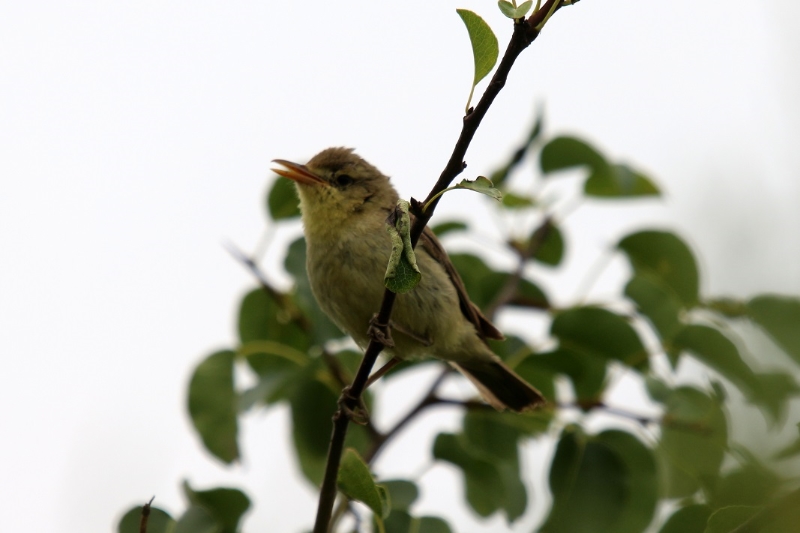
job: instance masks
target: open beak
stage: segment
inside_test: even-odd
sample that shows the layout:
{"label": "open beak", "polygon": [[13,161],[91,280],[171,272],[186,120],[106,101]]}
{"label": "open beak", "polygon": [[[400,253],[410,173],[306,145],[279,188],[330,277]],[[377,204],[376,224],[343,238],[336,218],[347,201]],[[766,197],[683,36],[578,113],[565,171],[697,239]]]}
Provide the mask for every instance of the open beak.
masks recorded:
{"label": "open beak", "polygon": [[286,167],[286,169],[273,169],[271,170],[280,176],[293,180],[298,183],[309,185],[315,185],[328,184],[326,181],[309,171],[307,167],[304,165],[297,164],[286,160],[276,159],[272,161]]}

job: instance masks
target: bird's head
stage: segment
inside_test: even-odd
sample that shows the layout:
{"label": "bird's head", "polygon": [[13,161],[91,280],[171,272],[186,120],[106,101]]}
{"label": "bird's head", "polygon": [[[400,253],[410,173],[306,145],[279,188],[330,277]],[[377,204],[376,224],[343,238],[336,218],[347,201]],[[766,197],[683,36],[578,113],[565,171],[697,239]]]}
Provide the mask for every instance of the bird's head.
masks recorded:
{"label": "bird's head", "polygon": [[293,180],[297,186],[304,223],[308,229],[352,222],[359,215],[368,215],[373,212],[382,212],[396,204],[398,196],[388,177],[384,175],[375,167],[353,152],[350,148],[335,147],[326,149],[316,155],[303,165],[280,159],[273,160],[286,169],[273,169],[278,175]]}

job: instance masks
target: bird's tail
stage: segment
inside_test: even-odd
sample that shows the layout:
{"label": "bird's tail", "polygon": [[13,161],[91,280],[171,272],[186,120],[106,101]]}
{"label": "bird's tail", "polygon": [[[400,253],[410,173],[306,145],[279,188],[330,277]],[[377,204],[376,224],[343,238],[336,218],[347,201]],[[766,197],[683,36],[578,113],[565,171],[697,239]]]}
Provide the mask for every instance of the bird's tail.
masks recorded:
{"label": "bird's tail", "polygon": [[538,390],[524,380],[498,359],[491,360],[480,360],[464,361],[456,363],[451,361],[451,365],[472,381],[486,401],[495,408],[501,411],[507,409],[517,412],[524,412],[545,404],[546,400]]}

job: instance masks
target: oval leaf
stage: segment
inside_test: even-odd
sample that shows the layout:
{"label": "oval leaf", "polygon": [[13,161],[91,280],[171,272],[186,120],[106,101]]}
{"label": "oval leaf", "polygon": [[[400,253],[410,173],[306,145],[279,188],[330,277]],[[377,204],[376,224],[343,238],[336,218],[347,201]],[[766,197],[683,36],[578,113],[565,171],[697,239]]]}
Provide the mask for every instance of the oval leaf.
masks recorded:
{"label": "oval leaf", "polygon": [[250,500],[241,490],[229,488],[219,488],[203,491],[195,491],[189,486],[188,482],[184,482],[184,491],[192,506],[200,507],[207,512],[220,527],[217,531],[221,533],[236,533],[241,519],[250,506]]}
{"label": "oval leaf", "polygon": [[600,153],[587,143],[579,139],[572,137],[563,136],[552,139],[544,146],[540,154],[540,168],[544,174],[556,171],[582,166],[588,166],[593,172],[605,172],[609,166],[606,160]]}
{"label": "oval leaf", "polygon": [[584,185],[584,193],[589,196],[608,198],[619,198],[649,196],[660,196],[660,190],[647,176],[625,165],[615,164],[592,172]]}
{"label": "oval leaf", "polygon": [[343,453],[337,479],[338,489],[349,498],[364,503],[379,517],[386,518],[390,509],[385,493],[381,491],[375,482],[369,468],[357,452],[350,447]]}
{"label": "oval leaf", "polygon": [[800,364],[800,298],[775,295],[760,295],[750,300],[747,304],[747,310],[750,317],[772,337],[778,345]]}
{"label": "oval leaf", "polygon": [[207,450],[225,463],[230,463],[239,458],[237,438],[238,427],[237,416],[237,396],[234,390],[233,376],[234,352],[227,350],[214,353],[205,359],[195,370],[189,383],[188,408],[192,421]]}
{"label": "oval leaf", "polygon": [[270,190],[267,197],[267,204],[268,212],[273,220],[281,220],[293,218],[300,216],[299,201],[295,185],[291,180],[277,177]]}
{"label": "oval leaf", "polygon": [[[168,513],[161,509],[154,507],[150,507],[150,512],[147,521],[147,533],[173,533],[176,522]],[[118,525],[117,529],[118,533],[142,533],[140,528],[142,517],[142,506],[135,506],[123,515]]]}
{"label": "oval leaf", "polygon": [[472,46],[475,70],[474,73],[473,86],[475,85],[490,73],[496,63],[499,53],[499,47],[497,39],[490,27],[481,17],[471,11],[463,9],[457,9],[457,12],[466,26]]}

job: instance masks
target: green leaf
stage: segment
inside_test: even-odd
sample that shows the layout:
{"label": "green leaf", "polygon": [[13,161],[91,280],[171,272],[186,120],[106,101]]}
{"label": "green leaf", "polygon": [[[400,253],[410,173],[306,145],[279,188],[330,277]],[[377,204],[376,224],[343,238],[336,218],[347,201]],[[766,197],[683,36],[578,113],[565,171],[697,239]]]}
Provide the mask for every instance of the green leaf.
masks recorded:
{"label": "green leaf", "polygon": [[631,496],[626,464],[616,451],[603,443],[589,438],[576,426],[568,426],[563,431],[552,462],[549,479],[553,502],[549,515],[540,530],[544,533],[583,532],[604,533],[614,531],[614,526],[623,518],[627,499]]}
{"label": "green leaf", "polygon": [[[533,259],[541,263],[551,266],[556,266],[560,264],[564,255],[565,245],[563,236],[561,231],[557,225],[551,221],[547,226],[546,233],[543,241],[536,253],[534,254]],[[531,238],[536,238],[536,232]]]}
{"label": "green leaf", "polygon": [[310,333],[314,343],[322,345],[329,340],[342,338],[344,335],[319,307],[313,294],[307,274],[306,267],[306,240],[302,237],[293,242],[289,247],[284,263],[285,270],[295,279],[295,288],[293,294],[293,300],[311,322],[313,326]]}
{"label": "green leaf", "polygon": [[540,156],[540,168],[544,174],[581,166],[588,166],[592,172],[607,172],[608,164],[605,158],[591,146],[583,141],[573,137],[562,136],[554,138],[543,147]]}
{"label": "green leaf", "polygon": [[463,433],[466,440],[473,449],[491,460],[516,462],[518,458],[518,450],[517,441],[521,433],[512,425],[504,423],[503,419],[494,412],[473,410],[468,412],[464,415],[463,426]]}
{"label": "green leaf", "polygon": [[193,507],[199,507],[206,511],[209,515],[220,528],[218,533],[234,533],[238,531],[241,518],[250,506],[250,500],[243,492],[237,489],[225,488],[217,488],[205,491],[196,491],[191,488],[188,482],[184,481],[184,492]]}
{"label": "green leaf", "polygon": [[465,479],[466,499],[475,512],[482,516],[488,516],[500,510],[504,510],[509,521],[516,519],[524,512],[526,501],[525,487],[519,478],[519,468],[516,462],[506,463],[487,460],[482,454],[474,452],[458,435],[442,433],[438,435],[435,441],[433,451],[434,458],[449,462],[462,469]]}
{"label": "green leaf", "polygon": [[606,373],[606,360],[595,356],[562,348],[551,352],[532,355],[521,362],[514,370],[538,387],[538,382],[533,379],[536,372],[547,372],[566,375],[570,379],[579,404],[591,404],[601,397],[604,389]]}
{"label": "green leaf", "polygon": [[729,533],[745,522],[762,509],[760,507],[746,506],[730,506],[715,511],[711,515],[704,533]]}
{"label": "green leaf", "polygon": [[800,298],[776,295],[760,295],[750,300],[747,304],[747,309],[751,318],[768,333],[770,337],[798,363],[800,363]]}
{"label": "green leaf", "polygon": [[466,26],[471,43],[474,61],[474,74],[472,88],[467,105],[468,109],[475,86],[492,71],[499,55],[499,48],[497,39],[493,32],[486,22],[479,16],[471,11],[463,9],[457,9],[457,12]]}
{"label": "green leaf", "polygon": [[424,516],[418,519],[417,527],[414,531],[418,533],[452,533],[452,530],[446,521],[438,517],[428,516]]}
{"label": "green leaf", "polygon": [[272,186],[267,197],[267,206],[269,214],[273,220],[281,220],[293,218],[300,216],[299,201],[294,183],[290,180],[277,177]]}
{"label": "green leaf", "polygon": [[698,360],[717,371],[736,385],[748,396],[752,398],[760,388],[756,376],[743,360],[735,344],[717,329],[702,325],[685,325],[677,334],[673,340],[673,345],[675,349],[689,352]]}
{"label": "green leaf", "polygon": [[416,501],[419,495],[419,491],[415,483],[407,480],[390,480],[388,481],[382,481],[380,484],[386,488],[390,496],[392,513],[398,510],[408,511],[413,503]]}
{"label": "green leaf", "polygon": [[456,231],[464,231],[468,229],[468,227],[466,223],[459,221],[450,221],[434,225],[431,229],[437,237],[441,237],[446,234]]}
{"label": "green leaf", "polygon": [[[411,516],[406,510],[393,508],[391,513],[389,515],[383,522],[383,526],[385,533],[410,533],[414,531],[413,527],[416,527],[416,519]],[[379,532],[381,528],[377,525],[379,518],[373,514],[373,523],[375,524],[373,531]]]}
{"label": "green leaf", "polygon": [[240,341],[243,345],[254,340],[266,340],[278,342],[292,347],[303,352],[307,351],[310,345],[309,338],[301,328],[291,320],[290,314],[263,289],[259,288],[251,291],[244,298],[239,309],[238,326]]}
{"label": "green leaf", "polygon": [[713,487],[717,479],[727,445],[727,424],[725,416],[718,403],[701,391],[690,387],[680,387],[673,390],[666,403],[666,412],[662,419],[662,436],[659,446],[658,453],[661,463],[664,494],[667,498],[689,496],[702,486]]}
{"label": "green leaf", "polygon": [[197,506],[190,506],[179,519],[175,528],[174,533],[222,533],[222,529],[221,525],[217,523],[208,511],[201,507]]}
{"label": "green leaf", "polygon": [[626,254],[636,275],[648,275],[661,281],[665,287],[672,291],[685,307],[693,307],[698,303],[699,283],[699,276],[696,261],[689,247],[675,234],[668,232],[648,230],[635,233],[627,236],[618,243],[618,247]]}
{"label": "green leaf", "polygon": [[658,532],[661,533],[704,533],[708,519],[711,513],[711,509],[706,505],[698,504],[683,507],[674,512]]}
{"label": "green leaf", "polygon": [[642,371],[647,369],[649,365],[648,354],[638,335],[629,323],[622,317],[605,309],[594,307],[577,307],[557,314],[551,325],[551,334],[558,338],[561,346],[570,350],[609,360],[618,360],[633,368]]}
{"label": "green leaf", "polygon": [[234,352],[227,350],[211,354],[195,369],[189,384],[188,407],[192,421],[207,450],[225,463],[231,463],[239,458],[237,439],[238,424],[237,419],[237,397],[234,389],[233,376]]}
{"label": "green leaf", "polygon": [[[774,458],[778,460],[789,458],[794,456],[800,454],[800,438],[794,442],[781,449],[781,450],[774,455]],[[798,430],[800,430],[800,423],[797,424]]]}
{"label": "green leaf", "polygon": [[[173,533],[177,522],[166,512],[162,509],[151,506],[147,524],[147,533]],[[142,506],[135,506],[125,513],[120,520],[117,529],[118,533],[140,533],[140,527],[142,515]]]}
{"label": "green leaf", "polygon": [[736,505],[764,505],[770,502],[771,498],[780,490],[782,478],[761,464],[755,458],[751,458],[740,466],[732,470],[727,471],[718,481],[713,493],[712,507],[717,508]]}
{"label": "green leaf", "polygon": [[[492,302],[511,274],[492,270],[483,260],[476,256],[469,254],[451,254],[450,258],[460,275],[464,283],[471,300],[480,308],[484,308]],[[547,297],[539,287],[527,280],[522,280],[519,287],[519,294],[511,303],[511,305],[540,308],[549,308],[549,303]]]}
{"label": "green leaf", "polygon": [[309,363],[309,357],[305,353],[297,351],[292,347],[270,341],[252,341],[240,348],[239,353],[245,357],[248,364],[258,376],[258,382],[254,387],[242,393],[240,408],[245,410],[258,403],[271,404],[286,398],[293,383],[293,378],[299,370]]}
{"label": "green leaf", "polygon": [[501,193],[498,191],[501,195],[501,201],[503,206],[512,209],[533,207],[537,204],[534,199],[527,196],[523,196],[510,192]]}
{"label": "green leaf", "polygon": [[478,176],[475,180],[469,181],[471,180],[464,179],[453,187],[456,189],[468,189],[488,196],[496,200],[500,200],[502,197],[502,193],[494,187],[493,183],[487,178],[483,176]]}
{"label": "green leaf", "polygon": [[638,312],[646,316],[658,333],[664,343],[672,339],[682,326],[679,317],[681,302],[673,292],[659,278],[646,273],[635,275],[627,284],[624,291],[626,296],[636,303]]}
{"label": "green leaf", "polygon": [[622,164],[613,164],[601,169],[595,169],[584,184],[584,193],[588,196],[611,198],[619,198],[649,196],[660,196],[660,189],[645,175]]}
{"label": "green leaf", "polygon": [[379,490],[367,465],[355,450],[348,448],[343,454],[338,474],[337,482],[339,490],[349,498],[364,503],[378,516],[384,518],[388,516],[390,508],[384,491]]}
{"label": "green leaf", "polygon": [[410,236],[410,219],[408,211],[409,203],[401,199],[397,204],[394,221],[388,222],[386,226],[392,241],[392,249],[383,282],[388,290],[400,294],[410,291],[419,283],[421,276],[417,263]]}

